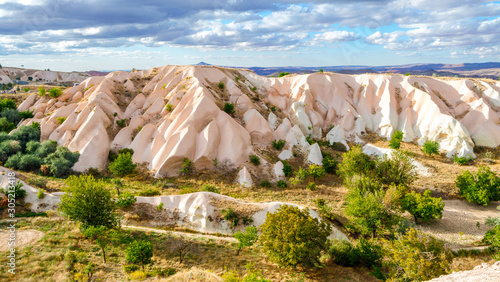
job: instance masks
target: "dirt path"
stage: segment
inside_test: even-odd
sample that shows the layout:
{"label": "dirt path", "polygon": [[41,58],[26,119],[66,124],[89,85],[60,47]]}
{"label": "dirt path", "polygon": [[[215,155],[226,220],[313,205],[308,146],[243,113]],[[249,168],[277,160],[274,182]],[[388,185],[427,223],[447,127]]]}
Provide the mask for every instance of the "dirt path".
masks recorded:
{"label": "dirt path", "polygon": [[136,226],[122,225],[121,227],[125,229],[142,231],[146,231],[164,234],[171,234],[184,237],[185,238],[203,238],[219,240],[230,242],[238,242],[235,238],[231,237],[222,237],[211,235],[202,234],[196,233],[191,233],[175,231],[170,231],[159,229],[146,227]]}
{"label": "dirt path", "polygon": [[442,219],[420,224],[418,228],[424,231],[432,234],[436,238],[444,241],[446,246],[454,249],[462,249],[472,247],[477,247],[484,234],[492,228],[483,223],[489,217],[495,217],[500,214],[496,207],[500,204],[499,202],[493,202],[487,207],[471,204],[464,200],[444,200],[445,204]]}
{"label": "dirt path", "polygon": [[[15,234],[16,244],[16,251],[22,250],[25,246],[34,244],[38,241],[44,236],[43,232],[35,230],[17,230]],[[8,250],[12,247],[8,245],[10,235],[10,230],[0,230],[0,253]]]}

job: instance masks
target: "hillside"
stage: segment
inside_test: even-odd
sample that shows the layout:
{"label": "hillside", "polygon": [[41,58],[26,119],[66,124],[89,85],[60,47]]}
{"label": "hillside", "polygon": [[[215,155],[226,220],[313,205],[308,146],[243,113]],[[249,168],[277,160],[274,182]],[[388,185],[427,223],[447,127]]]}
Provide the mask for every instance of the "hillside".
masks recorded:
{"label": "hillside", "polygon": [[[114,72],[104,77],[90,77],[77,86],[69,89],[58,99],[50,99],[32,96],[19,105],[19,110],[33,110],[35,117],[22,123],[40,122],[42,126],[42,140],[51,139],[83,155],[74,168],[80,172],[93,167],[104,169],[109,151],[125,148],[134,148],[133,161],[145,164],[157,177],[177,175],[185,157],[192,160],[197,169],[212,169],[214,158],[241,168],[249,164],[248,155],[256,154],[266,160],[265,148],[274,140],[287,140],[280,158],[290,158],[293,151],[302,152],[308,162],[320,164],[322,159],[318,144],[306,143],[306,137],[342,143],[348,147],[354,143],[364,143],[362,134],[371,132],[388,139],[395,130],[403,130],[405,142],[415,142],[421,145],[427,140],[437,141],[446,156],[474,157],[473,146],[496,147],[500,145],[500,127],[498,110],[500,106],[500,82],[488,83],[478,80],[444,80],[426,77],[373,75],[345,75],[328,73],[274,78],[262,77],[245,70],[198,66],[168,66],[144,71],[130,72]],[[229,114],[223,111],[225,103],[233,103],[235,112]],[[59,117],[66,118],[61,125],[56,121]]]}
{"label": "hillside", "polygon": [[5,84],[18,82],[37,83],[49,84],[56,83],[65,83],[72,86],[74,82],[75,83],[79,83],[92,75],[105,75],[105,73],[97,72],[65,72],[46,70],[25,69],[23,68],[8,67],[4,67],[0,69],[0,83]]}

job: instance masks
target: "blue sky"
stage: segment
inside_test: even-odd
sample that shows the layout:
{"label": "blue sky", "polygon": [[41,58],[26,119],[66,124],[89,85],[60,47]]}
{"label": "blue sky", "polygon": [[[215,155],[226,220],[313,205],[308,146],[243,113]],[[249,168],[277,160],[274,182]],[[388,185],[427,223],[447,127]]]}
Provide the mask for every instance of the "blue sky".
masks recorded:
{"label": "blue sky", "polygon": [[202,61],[212,64],[247,67],[262,66],[392,65],[418,63],[450,63],[500,61],[500,1],[464,0],[396,0],[392,1],[366,0],[357,1],[325,0],[302,1],[236,0],[99,0],[0,0],[0,65],[69,71],[97,70],[142,69],[171,64],[194,64]]}

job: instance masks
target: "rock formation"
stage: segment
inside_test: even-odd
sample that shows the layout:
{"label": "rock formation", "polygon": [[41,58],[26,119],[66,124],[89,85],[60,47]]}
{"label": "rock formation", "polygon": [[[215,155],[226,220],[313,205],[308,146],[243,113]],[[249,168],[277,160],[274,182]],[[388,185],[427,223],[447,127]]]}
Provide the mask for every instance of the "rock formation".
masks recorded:
{"label": "rock formation", "polygon": [[[323,138],[331,142],[361,141],[363,132],[374,132],[388,139],[394,131],[400,129],[404,132],[404,141],[422,144],[427,140],[437,141],[449,157],[456,155],[474,157],[473,146],[500,146],[500,82],[490,83],[473,80],[444,80],[436,78],[395,75],[349,75],[326,73],[287,76],[280,78],[261,77],[247,70],[199,66],[167,66],[143,71],[125,72],[113,72],[104,77],[90,77],[77,86],[69,89],[57,99],[42,97],[28,98],[19,106],[19,110],[33,109],[36,118],[25,120],[24,124],[41,122],[42,139],[50,139],[82,154],[74,169],[82,171],[92,167],[104,169],[109,151],[125,148],[134,148],[133,161],[147,164],[157,177],[178,175],[184,157],[192,160],[197,169],[213,169],[213,160],[228,161],[240,168],[248,162],[249,156],[275,139],[285,139],[287,143],[279,158],[284,159],[292,157],[293,150],[301,151],[310,163],[321,163],[321,154],[317,146],[306,143],[306,137]],[[226,102],[234,104],[235,113],[227,113],[222,110]],[[62,124],[58,124],[57,117],[67,118]]]}

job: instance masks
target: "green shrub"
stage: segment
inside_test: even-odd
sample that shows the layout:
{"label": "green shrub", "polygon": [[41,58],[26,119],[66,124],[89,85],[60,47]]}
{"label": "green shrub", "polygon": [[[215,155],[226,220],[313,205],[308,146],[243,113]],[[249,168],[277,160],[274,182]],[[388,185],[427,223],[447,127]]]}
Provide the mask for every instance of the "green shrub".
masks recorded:
{"label": "green shrub", "polygon": [[211,192],[215,193],[220,194],[219,188],[218,190],[215,186],[212,185],[204,184],[202,187],[201,191],[207,192]]}
{"label": "green shrub", "polygon": [[384,251],[387,260],[383,262],[388,271],[388,279],[394,281],[426,281],[444,274],[448,273],[452,259],[451,252],[443,246],[443,242],[437,240],[431,236],[423,235],[421,232],[411,228],[406,234],[397,236],[396,240],[385,243]]}
{"label": "green shrub", "polygon": [[61,88],[57,87],[51,89],[47,92],[49,92],[49,96],[53,98],[56,98],[62,95],[62,91]]}
{"label": "green shrub", "polygon": [[[72,170],[73,165],[77,162],[80,156],[78,152],[70,152],[66,147],[58,146],[55,152],[50,154],[43,160],[44,164],[49,165],[51,174],[56,177],[62,177],[69,174]],[[43,147],[43,142],[42,145]]]}
{"label": "green shrub", "polygon": [[306,187],[308,189],[312,191],[315,191],[316,189],[316,183],[312,182],[309,182]]}
{"label": "green shrub", "polygon": [[393,151],[391,159],[385,155],[376,159],[375,164],[375,173],[378,179],[384,184],[389,185],[393,183],[396,185],[402,184],[408,186],[416,180],[418,176],[412,159],[407,155],[403,152],[399,151]]}
{"label": "green shrub", "polygon": [[230,103],[225,103],[223,109],[223,111],[227,113],[228,114],[233,114],[235,112],[234,108],[234,104]]}
{"label": "green shrub", "polygon": [[219,82],[218,84],[218,88],[222,90],[224,89],[225,85],[223,82]]}
{"label": "green shrub", "polygon": [[27,171],[35,171],[40,169],[42,162],[42,160],[35,155],[33,154],[29,154],[25,155],[22,155],[22,156],[18,165],[20,170]]}
{"label": "green shrub", "polygon": [[123,270],[127,273],[131,273],[136,271],[139,270],[139,266],[138,266],[134,264],[131,264],[127,265],[123,265]]}
{"label": "green shrub", "polygon": [[473,173],[469,171],[465,171],[457,177],[455,183],[459,191],[459,195],[467,200],[471,203],[474,203],[486,206],[492,201],[496,201],[500,200],[500,177],[496,173],[491,171],[489,167],[485,166],[480,166],[477,172]]}
{"label": "green shrub", "polygon": [[121,208],[127,208],[133,205],[137,200],[134,195],[128,192],[124,192],[119,195],[116,201],[117,206]]}
{"label": "green shrub", "polygon": [[325,169],[321,166],[315,165],[317,164],[312,164],[311,166],[310,164],[306,172],[308,173],[306,174],[313,176],[313,180],[315,181],[317,177],[318,179],[324,176],[325,174]]}
{"label": "green shrub", "polygon": [[285,176],[286,177],[292,176],[291,175],[293,171],[292,168],[292,166],[288,164],[286,160],[284,160],[282,161],[283,167],[283,169],[282,169]]}
{"label": "green shrub", "polygon": [[164,205],[162,201],[157,207],[157,210],[161,211],[163,209],[163,205]]}
{"label": "green shrub", "polygon": [[130,153],[128,154],[132,155],[134,154],[134,150],[130,148],[125,148],[118,150],[118,154],[125,154]]}
{"label": "green shrub", "polygon": [[[49,155],[55,152],[56,152],[58,146],[56,141],[48,140],[45,141],[41,143],[37,141],[31,141],[27,143],[26,150],[28,153],[32,153],[33,150],[35,150],[34,152],[39,158],[43,159]],[[31,142],[35,142],[39,144],[38,146]]]}
{"label": "green shrub", "polygon": [[8,157],[7,161],[5,162],[5,166],[9,168],[11,168],[15,170],[19,170],[20,168],[20,164],[22,156],[23,156],[21,152],[19,152],[15,154]]}
{"label": "green shrub", "polygon": [[238,232],[234,234],[234,236],[238,241],[237,252],[236,256],[237,255],[239,254],[240,250],[246,247],[250,247],[256,243],[259,237],[258,234],[257,228],[253,226],[249,226],[245,228],[245,233],[238,231]]}
{"label": "green shrub", "polygon": [[119,119],[121,120],[116,120],[116,124],[121,127],[125,127],[126,125],[126,119]]}
{"label": "green shrub", "polygon": [[250,158],[250,162],[256,166],[260,165],[260,158],[256,155],[250,155],[249,158]]}
{"label": "green shrub", "polygon": [[354,247],[350,241],[344,240],[334,240],[330,246],[328,250],[328,254],[334,263],[346,267],[351,267],[359,265],[360,261],[359,251]]}
{"label": "green shrub", "polygon": [[109,169],[113,174],[114,175],[118,177],[123,177],[125,176],[133,173],[137,166],[137,164],[133,163],[131,154],[127,152],[128,153],[123,153],[119,154],[117,158],[112,162],[110,164],[108,167]]}
{"label": "green shrub", "polygon": [[153,251],[153,245],[148,241],[133,241],[126,250],[126,259],[127,263],[137,264],[144,266],[152,263]]}
{"label": "green shrub", "polygon": [[454,159],[454,162],[460,165],[466,165],[470,163],[473,159],[474,158],[466,157],[460,157],[454,156],[453,161]]}
{"label": "green shrub", "polygon": [[288,185],[287,185],[286,181],[282,180],[278,180],[276,186],[280,188],[287,188]]}
{"label": "green shrub", "polygon": [[391,137],[391,139],[389,142],[389,147],[393,149],[399,149],[401,144],[401,142],[403,138],[403,134],[402,130],[396,130]]}
{"label": "green shrub", "polygon": [[40,129],[39,124],[33,124],[29,126],[27,126],[23,125],[17,128],[19,129],[10,135],[13,140],[18,140],[23,152],[28,142],[33,140],[35,141],[39,141],[40,139]]}
{"label": "green shrub", "polygon": [[27,194],[26,190],[22,189],[21,188],[25,185],[19,181],[17,181],[17,182],[15,185],[5,188],[4,191],[5,194],[14,194],[15,199],[18,200],[24,198]]}
{"label": "green shrub", "polygon": [[260,182],[259,185],[261,187],[266,188],[270,188],[272,187],[272,183],[271,182],[267,180],[264,180]]}
{"label": "green shrub", "polygon": [[273,147],[278,150],[280,150],[285,146],[286,142],[285,140],[281,139],[279,140],[274,140],[271,142]]}
{"label": "green shrub", "polygon": [[4,111],[6,109],[17,109],[17,107],[15,101],[11,99],[3,99],[1,100],[0,101],[0,112]]}
{"label": "green shrub", "polygon": [[346,147],[343,143],[339,142],[334,142],[328,147],[331,147],[333,150],[343,152],[347,152],[347,148]]}
{"label": "green shrub", "polygon": [[338,163],[331,155],[327,154],[323,157],[322,164],[322,165],[326,173],[332,174],[335,173],[336,170],[338,166]]}
{"label": "green shrub", "polygon": [[275,106],[271,106],[270,108],[272,112],[275,112],[277,110]]}
{"label": "green shrub", "polygon": [[65,119],[66,121],[66,117],[59,117],[55,120],[57,120],[57,124],[61,124],[64,123]]}
{"label": "green shrub", "polygon": [[17,125],[21,120],[22,119],[17,110],[18,109],[14,109],[6,108],[8,109],[4,109],[1,113],[0,111],[0,117],[6,118],[8,121],[14,123],[14,125]]}
{"label": "green shrub", "polygon": [[12,131],[12,130],[16,128],[15,124],[11,122],[8,121],[7,118],[3,118],[5,117],[1,118],[0,119],[0,132],[3,132],[8,133]]}
{"label": "green shrub", "polygon": [[187,158],[184,158],[183,161],[180,172],[185,175],[191,174],[194,168],[194,166],[192,162],[192,161]]}
{"label": "green shrub", "polygon": [[344,180],[345,185],[350,191],[362,193],[371,192],[373,193],[381,190],[382,186],[380,182],[376,179],[372,177],[364,175],[360,175],[356,174],[351,177],[345,181]]}
{"label": "green shrub", "polygon": [[376,244],[376,242],[372,240],[368,240],[361,238],[356,246],[357,252],[360,260],[364,265],[370,268],[380,267],[382,264],[383,254],[383,250],[381,245]]}
{"label": "green shrub", "polygon": [[41,87],[38,88],[38,93],[40,96],[44,96],[46,95],[46,91],[45,88]]}
{"label": "green shrub", "polygon": [[444,203],[441,198],[435,198],[430,196],[431,192],[432,191],[426,190],[423,195],[414,191],[411,192],[405,195],[402,204],[402,208],[407,211],[414,216],[415,222],[417,222],[417,219],[428,220],[436,218],[441,218],[444,207]]}
{"label": "green shrub", "polygon": [[138,194],[138,196],[156,196],[161,195],[160,191],[158,189],[154,188],[148,188],[148,189],[141,191]]}
{"label": "green shrub", "polygon": [[350,151],[343,154],[343,158],[342,163],[339,164],[337,172],[345,181],[353,176],[357,174],[362,175],[370,175],[372,170],[375,168],[375,162],[371,160],[369,156],[363,153],[360,146],[354,146]]}
{"label": "green shrub", "polygon": [[423,148],[423,152],[428,155],[430,156],[430,155],[434,154],[438,155],[440,147],[438,142],[429,140],[428,140],[424,143]]}
{"label": "green shrub", "polygon": [[273,213],[268,213],[265,222],[260,226],[262,233],[259,240],[263,251],[271,261],[277,263],[281,266],[296,266],[300,264],[306,267],[314,266],[318,262],[321,252],[327,248],[327,238],[330,234],[331,230],[331,226],[310,216],[308,207],[302,210],[297,207],[286,205],[285,204]]}
{"label": "green shrub", "polygon": [[290,74],[289,72],[280,72],[278,76],[279,77],[283,77]]}
{"label": "green shrub", "polygon": [[491,248],[496,251],[500,250],[500,225],[497,225],[492,229],[488,231],[487,231],[482,240],[482,242],[487,244],[490,245]]}
{"label": "green shrub", "polygon": [[27,111],[23,111],[19,112],[19,116],[23,119],[32,118],[34,117],[33,112],[29,110],[25,110]]}
{"label": "green shrub", "polygon": [[166,111],[171,112],[173,111],[173,107],[172,104],[168,103],[167,105],[166,103],[165,109],[166,107]]}
{"label": "green shrub", "polygon": [[40,142],[36,141],[29,141],[26,145],[25,153],[32,154],[36,154],[36,152],[40,147],[41,146]]}
{"label": "green shrub", "polygon": [[223,209],[222,211],[223,219],[229,222],[231,228],[235,227],[238,224],[239,220],[239,215],[233,210],[234,209],[230,207],[226,209]]}

